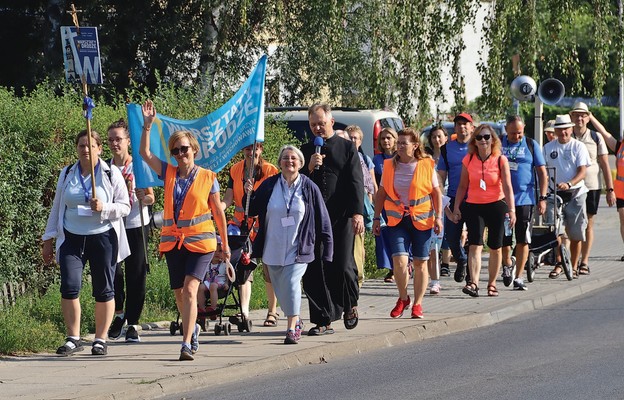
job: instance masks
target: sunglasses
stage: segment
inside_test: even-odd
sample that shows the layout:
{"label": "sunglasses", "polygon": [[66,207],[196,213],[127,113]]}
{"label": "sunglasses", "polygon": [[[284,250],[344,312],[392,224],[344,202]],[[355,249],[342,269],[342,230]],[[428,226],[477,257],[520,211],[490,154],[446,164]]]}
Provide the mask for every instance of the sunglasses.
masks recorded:
{"label": "sunglasses", "polygon": [[191,146],[179,146],[181,147],[176,147],[171,149],[170,152],[172,155],[176,156],[180,154],[185,154],[189,151],[190,147]]}
{"label": "sunglasses", "polygon": [[486,140],[486,141],[490,140],[491,136],[492,135],[488,134],[482,135],[480,134],[475,136],[476,141]]}

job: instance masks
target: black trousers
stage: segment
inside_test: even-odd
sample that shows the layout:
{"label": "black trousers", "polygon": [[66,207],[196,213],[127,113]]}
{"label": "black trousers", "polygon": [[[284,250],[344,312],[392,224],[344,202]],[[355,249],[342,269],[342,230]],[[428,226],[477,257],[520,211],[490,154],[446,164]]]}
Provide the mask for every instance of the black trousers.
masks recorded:
{"label": "black trousers", "polygon": [[[144,305],[146,293],[146,278],[148,267],[141,231],[142,228],[147,241],[149,233],[149,226],[145,225],[143,228],[139,227],[126,230],[127,237],[131,253],[122,263],[118,263],[116,267],[114,283],[115,295],[115,311],[124,310],[124,301],[125,303],[125,317],[129,325],[134,325],[138,324]],[[124,274],[125,276],[125,285],[124,282]]]}
{"label": "black trousers", "polygon": [[352,218],[342,218],[332,222],[332,229],[334,244],[333,262],[325,262],[321,260],[321,248],[318,242],[315,251],[315,261],[309,264],[303,279],[303,287],[309,302],[310,322],[317,325],[325,326],[334,321],[341,319],[344,311],[358,305],[359,289],[357,281],[357,267],[353,256],[354,246],[354,235],[352,227]]}

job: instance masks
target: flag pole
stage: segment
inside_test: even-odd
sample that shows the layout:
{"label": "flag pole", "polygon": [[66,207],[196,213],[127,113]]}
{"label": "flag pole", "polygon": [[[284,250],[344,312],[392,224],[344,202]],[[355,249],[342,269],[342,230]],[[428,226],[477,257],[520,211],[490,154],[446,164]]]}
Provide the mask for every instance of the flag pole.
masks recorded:
{"label": "flag pole", "polygon": [[[86,77],[86,73],[83,71],[81,78],[83,95],[84,93],[83,109],[86,120],[87,140],[88,140],[90,168],[92,200],[96,198],[96,187],[94,167],[93,162],[92,139],[91,121],[92,115],[92,110],[95,106],[95,105],[92,99],[88,97],[88,87]],[[77,15],[78,11],[73,3],[71,5],[71,10],[67,12],[70,13],[78,34],[80,34],[80,28]]]}
{"label": "flag pole", "polygon": [[[244,219],[241,224],[241,233],[243,230],[243,225],[244,223],[245,233],[249,232],[252,227],[250,228],[247,223],[250,203],[251,191],[252,193],[253,189],[247,193],[245,209],[244,214]],[[252,161],[249,170],[248,176],[252,178],[254,177],[255,165],[255,154],[257,145],[257,141],[254,139],[253,147],[252,152]],[[244,186],[246,183],[244,181]]]}

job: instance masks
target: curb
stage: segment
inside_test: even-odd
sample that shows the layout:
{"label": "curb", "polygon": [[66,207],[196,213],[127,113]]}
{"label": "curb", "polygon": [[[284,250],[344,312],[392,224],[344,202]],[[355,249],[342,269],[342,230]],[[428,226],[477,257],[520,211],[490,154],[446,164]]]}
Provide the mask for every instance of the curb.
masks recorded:
{"label": "curb", "polygon": [[[624,276],[618,278],[590,281],[533,299],[522,301],[495,311],[455,317],[417,324],[396,330],[349,341],[324,344],[311,348],[282,355],[244,363],[235,363],[219,370],[223,376],[227,376],[230,382],[235,382],[255,376],[287,370],[309,364],[327,363],[332,360],[405,344],[413,343],[477,328],[486,327],[529,312],[570,300],[593,291],[624,280]],[[78,399],[101,400],[120,400],[147,399],[183,393],[211,385],[215,382],[211,373],[213,368],[186,374],[172,375],[149,382],[135,382],[136,388],[99,396],[83,396]],[[170,322],[162,321],[143,325],[143,330],[166,326]]]}

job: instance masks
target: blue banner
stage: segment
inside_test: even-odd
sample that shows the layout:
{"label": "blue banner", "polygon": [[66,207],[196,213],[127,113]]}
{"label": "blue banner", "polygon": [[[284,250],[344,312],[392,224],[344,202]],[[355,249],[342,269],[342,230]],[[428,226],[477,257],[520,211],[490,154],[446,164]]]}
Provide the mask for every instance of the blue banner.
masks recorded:
{"label": "blue banner", "polygon": [[[256,142],[264,142],[264,89],[267,56],[261,58],[248,79],[231,99],[216,111],[204,117],[193,120],[180,120],[157,114],[150,133],[150,149],[153,154],[162,160],[174,165],[177,161],[169,154],[168,143],[169,137],[177,130],[187,130],[193,133],[199,142],[200,150],[195,157],[195,164],[218,173],[243,148]],[[163,185],[163,183],[140,157],[139,150],[143,121],[141,106],[137,104],[127,104],[128,119],[134,164],[134,171],[137,188],[143,188]]]}

